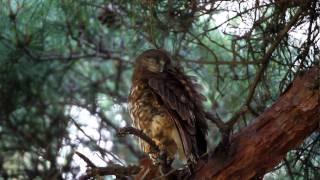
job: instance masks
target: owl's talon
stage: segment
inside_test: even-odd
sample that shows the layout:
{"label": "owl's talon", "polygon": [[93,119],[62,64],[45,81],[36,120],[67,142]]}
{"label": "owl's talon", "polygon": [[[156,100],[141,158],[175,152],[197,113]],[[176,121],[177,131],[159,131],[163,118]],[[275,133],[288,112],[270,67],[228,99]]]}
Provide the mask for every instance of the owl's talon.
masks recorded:
{"label": "owl's talon", "polygon": [[159,159],[158,161],[159,158],[157,157],[159,157],[158,153],[149,153],[149,157],[152,161],[153,165],[158,166],[160,163]]}
{"label": "owl's talon", "polygon": [[161,151],[158,153],[149,153],[149,156],[155,166],[165,166],[170,167],[172,163],[174,160],[174,158],[170,157],[167,156],[167,152],[165,151]]}
{"label": "owl's talon", "polygon": [[170,171],[171,169],[171,165],[174,159],[175,158],[172,158],[168,157],[168,155],[166,151],[160,151],[159,155],[157,159],[158,164],[159,168],[161,174],[164,175]]}

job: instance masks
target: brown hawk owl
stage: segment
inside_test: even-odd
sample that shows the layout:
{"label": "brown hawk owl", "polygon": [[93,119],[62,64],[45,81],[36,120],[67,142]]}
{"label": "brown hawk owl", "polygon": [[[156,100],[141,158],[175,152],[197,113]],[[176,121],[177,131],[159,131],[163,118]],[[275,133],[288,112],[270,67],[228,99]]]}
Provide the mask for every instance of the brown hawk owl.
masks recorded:
{"label": "brown hawk owl", "polygon": [[[174,67],[171,63],[171,59],[167,53],[161,50],[152,49],[144,52],[136,58],[132,81],[132,85],[128,101],[128,108],[135,127],[142,130],[146,134],[155,141],[159,148],[166,151],[168,158],[173,160],[176,153],[178,153],[181,160],[196,160],[207,151],[207,143],[205,137],[208,128],[205,117],[205,113],[202,107],[202,102],[205,98],[196,90],[198,85],[189,76],[185,75],[180,67]],[[150,153],[151,149],[149,145],[142,140],[139,140],[140,147],[145,153]],[[154,161],[156,155],[151,154]]]}

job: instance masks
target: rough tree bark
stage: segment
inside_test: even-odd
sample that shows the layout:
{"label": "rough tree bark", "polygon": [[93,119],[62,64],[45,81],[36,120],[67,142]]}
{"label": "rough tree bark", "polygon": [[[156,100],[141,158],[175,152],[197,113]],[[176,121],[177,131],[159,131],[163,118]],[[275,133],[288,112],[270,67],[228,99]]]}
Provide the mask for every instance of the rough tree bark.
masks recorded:
{"label": "rough tree bark", "polygon": [[319,128],[320,124],[320,90],[319,86],[320,82],[320,67],[318,65],[296,78],[291,85],[275,103],[256,119],[253,123],[236,134],[231,139],[231,143],[230,152],[225,155],[213,154],[207,163],[200,165],[193,179],[217,179],[221,180],[228,179],[258,179],[277,165],[281,161],[288,151],[297,146],[307,137]]}

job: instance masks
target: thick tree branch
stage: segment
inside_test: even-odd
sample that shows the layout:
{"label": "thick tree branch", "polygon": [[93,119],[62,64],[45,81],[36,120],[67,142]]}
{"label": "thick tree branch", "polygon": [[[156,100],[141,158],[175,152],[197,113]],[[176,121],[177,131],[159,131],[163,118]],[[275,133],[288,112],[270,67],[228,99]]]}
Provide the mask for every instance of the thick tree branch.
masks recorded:
{"label": "thick tree branch", "polygon": [[320,90],[319,86],[320,82],[320,67],[317,65],[303,75],[296,78],[289,89],[269,108],[255,120],[253,124],[243,129],[232,137],[230,151],[226,156],[221,156],[213,155],[205,166],[201,167],[194,175],[194,179],[249,179],[261,177],[279,163],[284,157],[288,151],[296,147],[307,137],[319,127],[320,117]]}
{"label": "thick tree branch", "polygon": [[236,112],[233,116],[227,123],[229,127],[230,128],[234,127],[233,126],[237,121],[242,114],[243,110],[249,108],[250,106],[251,101],[254,95],[256,88],[260,81],[270,61],[271,56],[282,40],[291,28],[293,26],[298,22],[299,18],[303,12],[302,8],[299,8],[296,13],[283,29],[278,34],[275,40],[262,58],[262,59],[258,61],[262,64],[249,88],[249,90],[247,98],[246,98],[244,103],[237,113]]}

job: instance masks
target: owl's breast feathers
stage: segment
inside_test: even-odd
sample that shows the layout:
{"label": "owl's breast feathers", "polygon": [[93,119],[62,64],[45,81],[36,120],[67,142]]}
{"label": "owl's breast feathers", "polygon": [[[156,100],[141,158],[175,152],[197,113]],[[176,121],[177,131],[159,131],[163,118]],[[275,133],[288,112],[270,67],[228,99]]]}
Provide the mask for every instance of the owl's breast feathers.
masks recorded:
{"label": "owl's breast feathers", "polygon": [[[129,96],[129,100],[128,107],[131,118],[135,127],[140,129],[156,142],[160,149],[165,149],[168,153],[168,157],[173,159],[174,155],[178,152],[181,158],[185,160],[185,153],[184,155],[182,144],[177,130],[173,120],[172,120],[170,115],[167,111],[163,106],[159,100],[157,96],[147,85],[141,82],[136,85],[132,86],[131,91]],[[139,139],[139,144],[141,149],[145,152],[149,153],[151,149],[150,150],[150,146],[143,141]]]}

